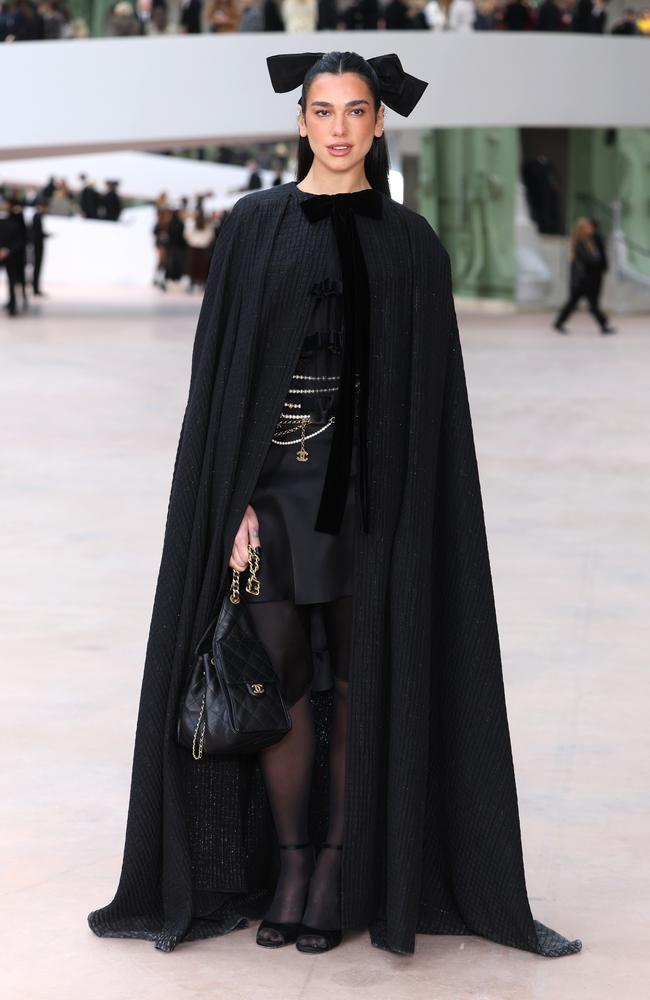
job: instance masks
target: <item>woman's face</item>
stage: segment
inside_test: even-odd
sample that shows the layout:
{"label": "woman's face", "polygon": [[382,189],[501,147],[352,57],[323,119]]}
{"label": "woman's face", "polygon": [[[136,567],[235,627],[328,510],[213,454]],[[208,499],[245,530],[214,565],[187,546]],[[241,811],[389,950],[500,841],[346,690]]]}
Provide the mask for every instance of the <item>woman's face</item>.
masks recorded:
{"label": "woman's face", "polygon": [[308,89],[305,113],[300,112],[298,121],[301,136],[308,138],[314,156],[326,169],[338,172],[353,170],[361,164],[372,145],[374,137],[382,135],[384,120],[384,106],[375,112],[374,98],[364,77],[352,72],[340,74],[321,73],[314,78]]}

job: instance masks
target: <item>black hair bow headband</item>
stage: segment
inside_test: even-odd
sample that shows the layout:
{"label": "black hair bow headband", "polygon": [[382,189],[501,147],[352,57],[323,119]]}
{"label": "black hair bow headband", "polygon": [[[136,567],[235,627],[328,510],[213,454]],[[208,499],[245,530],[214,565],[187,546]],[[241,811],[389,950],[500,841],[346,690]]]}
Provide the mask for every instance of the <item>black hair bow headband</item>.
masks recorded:
{"label": "black hair bow headband", "polygon": [[[365,60],[374,70],[379,80],[381,99],[387,106],[406,118],[417,104],[429,84],[405,72],[396,53],[390,53]],[[308,70],[326,53],[322,52],[315,53],[291,53],[274,55],[267,57],[267,64],[274,92],[289,92],[302,84]]]}

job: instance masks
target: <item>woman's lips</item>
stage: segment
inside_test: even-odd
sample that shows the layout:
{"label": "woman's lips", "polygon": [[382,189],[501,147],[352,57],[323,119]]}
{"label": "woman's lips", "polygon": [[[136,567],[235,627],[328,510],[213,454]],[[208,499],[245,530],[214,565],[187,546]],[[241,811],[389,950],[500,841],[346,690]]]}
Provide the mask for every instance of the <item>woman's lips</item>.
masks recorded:
{"label": "woman's lips", "polygon": [[[351,145],[345,144],[333,144],[327,146],[328,150],[332,155],[339,156],[345,155],[351,151]],[[339,146],[342,148],[337,148]]]}

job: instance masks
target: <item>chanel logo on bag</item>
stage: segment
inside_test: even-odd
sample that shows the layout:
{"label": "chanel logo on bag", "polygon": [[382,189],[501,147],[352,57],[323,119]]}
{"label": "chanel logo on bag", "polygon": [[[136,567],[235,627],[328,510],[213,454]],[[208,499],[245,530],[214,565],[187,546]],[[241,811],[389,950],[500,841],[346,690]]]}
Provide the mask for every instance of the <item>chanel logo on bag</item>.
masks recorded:
{"label": "chanel logo on bag", "polygon": [[247,688],[250,694],[257,696],[262,696],[265,692],[264,685],[261,683],[247,683]]}

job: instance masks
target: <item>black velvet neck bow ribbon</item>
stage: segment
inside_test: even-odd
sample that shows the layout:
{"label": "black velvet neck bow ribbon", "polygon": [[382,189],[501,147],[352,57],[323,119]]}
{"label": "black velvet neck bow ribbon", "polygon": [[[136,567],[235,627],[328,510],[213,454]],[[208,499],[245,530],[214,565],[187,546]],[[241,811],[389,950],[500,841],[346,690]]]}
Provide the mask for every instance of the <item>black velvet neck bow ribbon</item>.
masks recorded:
{"label": "black velvet neck bow ribbon", "polygon": [[355,380],[359,386],[359,490],[362,530],[368,534],[367,419],[368,393],[370,296],[367,268],[354,217],[359,214],[379,220],[382,212],[382,195],[374,189],[370,188],[348,193],[314,195],[300,201],[302,208],[310,222],[314,223],[331,215],[341,263],[345,328],[341,370],[332,444],[315,529],[338,534],[344,513],[351,465],[355,409]]}

